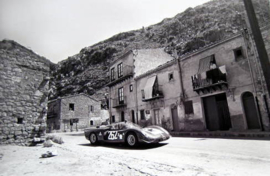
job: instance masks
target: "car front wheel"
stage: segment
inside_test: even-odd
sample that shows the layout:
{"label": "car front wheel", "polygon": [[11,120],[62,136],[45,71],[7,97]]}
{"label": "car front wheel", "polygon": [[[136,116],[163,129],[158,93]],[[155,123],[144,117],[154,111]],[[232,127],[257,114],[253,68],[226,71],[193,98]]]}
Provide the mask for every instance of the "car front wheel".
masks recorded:
{"label": "car front wheel", "polygon": [[94,145],[98,143],[98,141],[97,137],[95,133],[91,133],[89,139],[92,145],[93,144]]}
{"label": "car front wheel", "polygon": [[127,142],[128,146],[133,147],[137,145],[138,143],[136,135],[133,133],[129,133],[131,134],[128,134],[126,142]]}

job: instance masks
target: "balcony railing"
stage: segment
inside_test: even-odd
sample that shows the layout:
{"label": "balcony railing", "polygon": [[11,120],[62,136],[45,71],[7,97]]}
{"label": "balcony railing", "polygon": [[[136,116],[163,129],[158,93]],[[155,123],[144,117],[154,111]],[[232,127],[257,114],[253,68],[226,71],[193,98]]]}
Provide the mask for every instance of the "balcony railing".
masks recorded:
{"label": "balcony railing", "polygon": [[223,66],[218,68],[212,69],[200,74],[197,74],[191,77],[192,80],[193,90],[197,92],[198,94],[201,90],[202,92],[207,91],[216,90],[217,88],[222,89],[223,86],[228,87],[226,72],[225,66]]}
{"label": "balcony railing", "polygon": [[129,77],[132,77],[133,75],[133,67],[131,66],[126,65],[124,66],[123,66],[121,74],[120,71],[119,73],[116,67],[113,73],[110,70],[110,84],[109,82],[108,86],[111,86]]}
{"label": "balcony railing", "polygon": [[153,90],[152,97],[148,98],[146,98],[145,99],[144,90],[142,90],[142,101],[146,102],[147,101],[155,100],[156,99],[163,98],[164,96],[163,92],[162,85],[160,85],[155,88],[153,88]]}
{"label": "balcony railing", "polygon": [[125,95],[123,98],[119,98],[119,97],[112,99],[112,107],[115,108],[123,107],[127,105],[127,100]]}

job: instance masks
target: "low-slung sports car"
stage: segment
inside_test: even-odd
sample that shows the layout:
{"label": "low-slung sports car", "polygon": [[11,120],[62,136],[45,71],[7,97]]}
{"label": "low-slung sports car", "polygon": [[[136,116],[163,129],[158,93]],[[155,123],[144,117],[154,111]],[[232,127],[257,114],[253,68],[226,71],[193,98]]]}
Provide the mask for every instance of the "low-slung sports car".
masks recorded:
{"label": "low-slung sports car", "polygon": [[122,143],[126,143],[128,146],[132,147],[137,145],[140,143],[157,143],[166,140],[170,138],[170,135],[167,130],[159,126],[151,126],[143,128],[139,126],[136,124],[129,122],[117,122],[119,123],[115,123],[108,125],[103,125],[95,127],[87,128],[84,131],[84,132],[86,139],[90,141],[90,143],[94,145],[99,143],[100,142]]}

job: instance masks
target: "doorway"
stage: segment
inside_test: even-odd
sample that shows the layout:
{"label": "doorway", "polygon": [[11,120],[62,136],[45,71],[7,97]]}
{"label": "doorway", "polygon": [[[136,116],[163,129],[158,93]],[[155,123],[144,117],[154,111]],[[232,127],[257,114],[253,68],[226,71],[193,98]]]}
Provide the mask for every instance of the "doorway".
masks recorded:
{"label": "doorway", "polygon": [[173,124],[173,130],[175,131],[179,131],[179,123],[177,110],[177,106],[175,105],[171,107],[171,111]]}
{"label": "doorway", "polygon": [[161,126],[162,125],[160,116],[159,115],[159,111],[157,108],[155,111],[154,109],[154,114],[155,124]]}
{"label": "doorway", "polygon": [[136,123],[135,120],[135,114],[134,110],[131,111],[132,117],[132,122],[135,123]]}
{"label": "doorway", "polygon": [[259,117],[258,116],[256,105],[254,99],[255,101],[253,94],[250,92],[245,92],[242,97],[243,106],[246,119],[248,129],[260,129]]}
{"label": "doorway", "polygon": [[231,122],[229,110],[227,101],[226,94],[224,93],[220,94],[218,94],[216,95],[203,98],[203,102],[205,115],[206,126],[209,131],[219,131],[217,130],[225,131],[230,129],[231,127]]}
{"label": "doorway", "polygon": [[124,111],[122,111],[121,114],[121,120],[122,122],[126,120],[125,119]]}

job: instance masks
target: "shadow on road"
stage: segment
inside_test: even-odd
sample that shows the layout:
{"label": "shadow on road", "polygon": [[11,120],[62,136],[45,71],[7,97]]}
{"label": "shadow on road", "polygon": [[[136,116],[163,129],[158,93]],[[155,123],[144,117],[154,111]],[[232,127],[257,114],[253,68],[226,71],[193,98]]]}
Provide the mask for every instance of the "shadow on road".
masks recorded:
{"label": "shadow on road", "polygon": [[270,139],[269,137],[215,137],[211,136],[210,138],[210,136],[204,137],[203,138],[200,136],[173,136],[173,138],[191,138],[198,139],[195,141],[208,140],[218,140],[216,139],[221,140],[219,139],[224,140],[265,140],[269,141]]}
{"label": "shadow on road", "polygon": [[98,145],[93,145],[89,143],[85,144],[79,144],[77,145],[88,147],[99,147],[110,148],[124,150],[146,150],[158,148],[164,146],[168,144],[169,143],[165,143],[149,144],[141,144],[135,147],[130,147],[126,145],[122,144],[110,143],[102,143]]}

